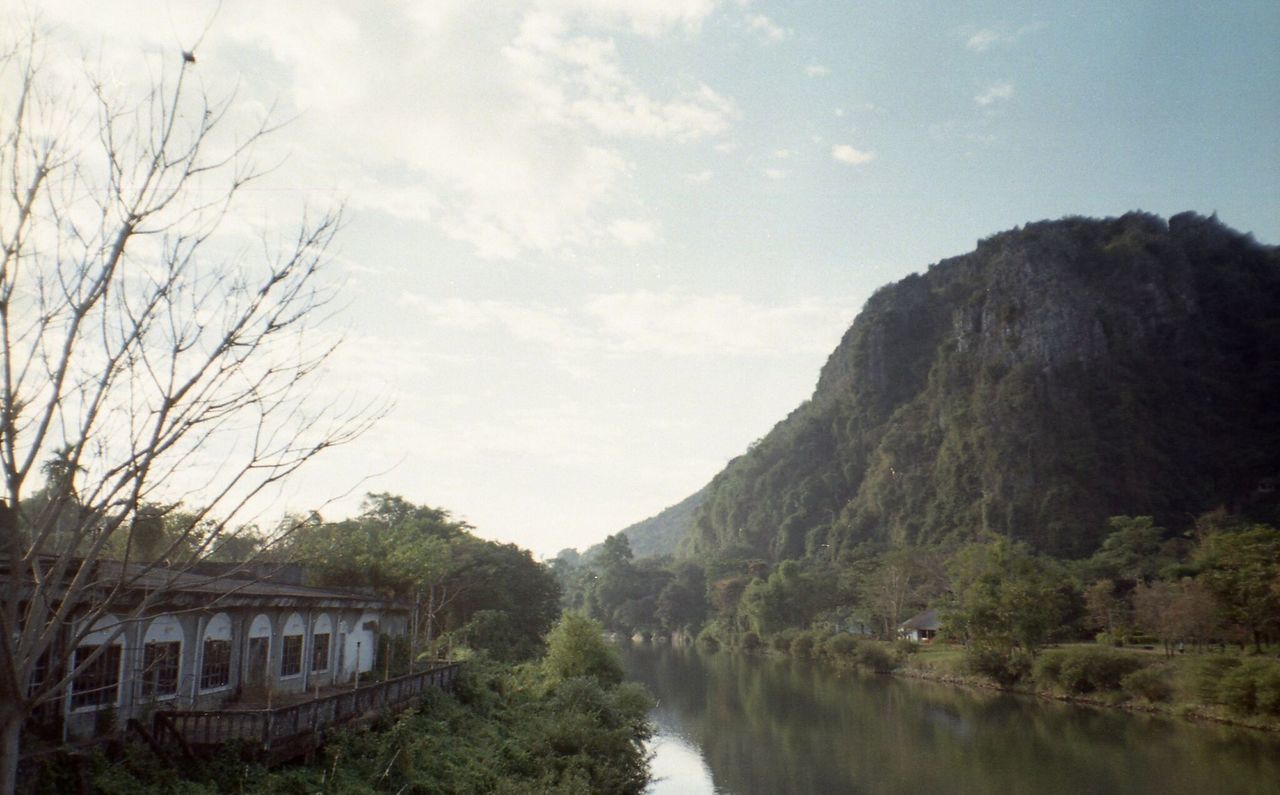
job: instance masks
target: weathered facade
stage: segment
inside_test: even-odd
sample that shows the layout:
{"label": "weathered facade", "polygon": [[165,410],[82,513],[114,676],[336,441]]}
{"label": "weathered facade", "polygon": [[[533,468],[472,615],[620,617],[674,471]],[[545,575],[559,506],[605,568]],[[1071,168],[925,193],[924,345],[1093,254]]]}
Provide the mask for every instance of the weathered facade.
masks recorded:
{"label": "weathered facade", "polygon": [[[406,607],[363,593],[259,580],[252,581],[182,573],[166,581],[164,601],[137,618],[125,599],[117,612],[98,619],[74,650],[68,650],[68,664],[74,668],[101,646],[108,646],[68,687],[58,710],[64,738],[85,738],[122,728],[130,718],[144,720],[155,710],[215,710],[232,703],[267,705],[282,698],[352,681],[374,669],[381,635],[404,636],[408,622]],[[134,584],[140,595],[148,587],[145,579]],[[50,720],[53,710],[46,710],[42,718]]]}

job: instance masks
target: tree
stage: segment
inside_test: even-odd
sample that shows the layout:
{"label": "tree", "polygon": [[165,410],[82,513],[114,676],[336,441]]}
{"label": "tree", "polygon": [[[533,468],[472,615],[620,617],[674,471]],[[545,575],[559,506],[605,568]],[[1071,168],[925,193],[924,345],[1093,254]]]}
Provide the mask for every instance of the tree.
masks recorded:
{"label": "tree", "polygon": [[[277,130],[269,117],[245,125],[236,97],[213,98],[199,86],[195,63],[173,48],[153,83],[138,96],[92,76],[61,84],[42,64],[44,44],[35,33],[0,57],[0,90],[7,99],[0,137],[0,467],[5,508],[0,567],[0,791],[13,791],[22,722],[38,705],[57,699],[78,672],[95,663],[106,643],[81,660],[70,655],[95,622],[110,614],[119,619],[116,632],[147,614],[183,571],[218,548],[234,520],[323,451],[357,436],[383,411],[336,397],[317,403],[320,368],[338,343],[319,329],[335,295],[322,279],[329,246],[342,223],[339,211],[304,217],[294,231],[262,234],[259,247],[247,245],[236,219],[247,188],[267,171],[254,160],[255,146]],[[190,506],[179,522],[160,528],[148,506]],[[143,575],[153,581],[143,597],[131,587]]]}
{"label": "tree", "polygon": [[1149,585],[1141,584],[1133,592],[1134,615],[1139,627],[1157,636],[1162,642],[1167,656],[1172,656],[1174,643],[1180,641],[1205,641],[1214,628],[1216,612],[1213,595],[1203,583],[1188,578],[1177,582],[1158,581]]}
{"label": "tree", "polygon": [[548,634],[547,641],[548,651],[542,663],[546,671],[556,678],[594,677],[602,686],[616,685],[622,681],[623,670],[616,651],[606,641],[603,635],[603,627],[597,622],[579,613],[566,612]]}
{"label": "tree", "polygon": [[961,550],[953,561],[956,604],[947,619],[948,630],[967,640],[970,659],[981,663],[981,671],[1007,683],[1015,681],[1025,673],[1036,653],[1064,623],[1070,609],[1067,596],[1071,587],[1052,561],[1033,555],[1025,545],[1001,538],[990,544],[976,544]]}
{"label": "tree", "polygon": [[1228,619],[1253,637],[1256,651],[1260,652],[1263,631],[1280,623],[1280,594],[1272,586],[1280,574],[1280,530],[1263,525],[1256,525],[1246,530],[1213,532],[1204,536],[1194,551],[1193,559],[1201,568],[1199,579],[1213,592]]}

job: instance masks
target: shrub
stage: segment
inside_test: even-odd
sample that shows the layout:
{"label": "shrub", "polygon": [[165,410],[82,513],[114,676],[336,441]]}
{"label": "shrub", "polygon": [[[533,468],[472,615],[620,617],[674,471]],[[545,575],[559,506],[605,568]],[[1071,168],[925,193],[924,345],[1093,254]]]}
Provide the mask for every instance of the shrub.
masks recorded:
{"label": "shrub", "polygon": [[798,631],[794,629],[785,629],[771,636],[769,640],[769,644],[772,649],[776,651],[786,653],[790,651],[792,642]]}
{"label": "shrub", "polygon": [[900,659],[904,659],[920,652],[920,644],[905,638],[899,638],[893,642],[893,650],[896,656]]}
{"label": "shrub", "polygon": [[814,656],[815,646],[818,639],[817,635],[814,631],[806,630],[796,634],[792,642],[790,650],[793,656],[802,657],[810,657]]}
{"label": "shrub", "polygon": [[712,625],[708,625],[701,630],[697,636],[696,643],[700,646],[708,650],[713,651],[718,650],[722,644],[716,628]]}
{"label": "shrub", "polygon": [[1280,664],[1273,663],[1260,673],[1257,680],[1257,707],[1260,712],[1280,716]]}
{"label": "shrub", "polygon": [[612,685],[622,682],[623,670],[615,650],[605,641],[602,625],[580,613],[567,612],[547,635],[547,652],[543,662],[545,670],[555,677],[562,679],[589,676],[594,678],[604,685]]}
{"label": "shrub", "polygon": [[989,644],[973,643],[966,650],[964,658],[964,668],[967,672],[987,677],[1001,685],[1007,687],[1017,683],[1030,674],[1033,658],[1029,653],[1019,648],[1006,648]]}
{"label": "shrub", "polygon": [[741,648],[745,651],[752,652],[760,650],[764,645],[758,633],[754,631],[748,631],[741,637]]}
{"label": "shrub", "polygon": [[1168,700],[1172,694],[1172,687],[1166,677],[1166,672],[1160,667],[1153,666],[1138,669],[1124,676],[1120,681],[1121,688],[1131,696],[1142,698],[1152,702],[1162,702]]}
{"label": "shrub", "polygon": [[1208,704],[1219,703],[1218,687],[1225,674],[1241,664],[1238,658],[1224,656],[1209,656],[1197,662],[1191,673],[1191,688],[1194,695],[1200,702]]}
{"label": "shrub", "polygon": [[1249,715],[1257,709],[1257,688],[1256,671],[1253,661],[1232,668],[1223,675],[1216,689],[1217,701],[1227,706],[1229,710],[1239,715]]}
{"label": "shrub", "polygon": [[827,638],[823,643],[822,651],[826,656],[838,661],[852,660],[859,649],[859,642],[854,636],[847,633],[839,633]]}
{"label": "shrub", "polygon": [[892,654],[884,647],[876,643],[862,643],[857,646],[856,658],[858,665],[865,669],[879,673],[887,673],[893,671],[896,666],[896,662]]}
{"label": "shrub", "polygon": [[1256,712],[1280,714],[1280,663],[1259,659],[1252,659],[1230,668],[1221,678],[1216,688],[1217,700],[1239,715],[1248,715]]}
{"label": "shrub", "polygon": [[1051,651],[1044,654],[1035,666],[1036,679],[1043,685],[1055,686],[1069,693],[1082,694],[1118,689],[1124,677],[1142,667],[1142,662],[1134,656],[1105,647],[1087,647]]}

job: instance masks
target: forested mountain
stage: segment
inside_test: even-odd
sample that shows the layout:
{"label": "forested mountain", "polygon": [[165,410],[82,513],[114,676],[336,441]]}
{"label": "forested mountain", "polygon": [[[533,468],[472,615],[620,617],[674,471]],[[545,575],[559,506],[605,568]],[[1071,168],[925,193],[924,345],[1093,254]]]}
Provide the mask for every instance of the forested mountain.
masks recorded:
{"label": "forested mountain", "polygon": [[[624,528],[621,532],[628,540],[635,558],[654,558],[675,554],[680,543],[688,534],[693,524],[695,513],[705,499],[708,490],[704,487],[696,493],[648,518]],[[582,555],[584,562],[595,560],[604,547],[602,543],[591,547]]]}
{"label": "forested mountain", "polygon": [[904,545],[968,539],[984,529],[1014,538],[1055,556],[1086,555],[1096,549],[1111,515],[1151,515],[1168,527],[1186,527],[1197,514],[1223,504],[1236,510],[1275,512],[1265,479],[1280,475],[1280,250],[1191,212],[1168,219],[1135,213],[1110,220],[1071,218],[1028,225],[981,240],[976,249],[881,289],[868,302],[822,370],[814,395],[712,481],[680,550],[686,555],[724,559],[826,557],[868,542]]}

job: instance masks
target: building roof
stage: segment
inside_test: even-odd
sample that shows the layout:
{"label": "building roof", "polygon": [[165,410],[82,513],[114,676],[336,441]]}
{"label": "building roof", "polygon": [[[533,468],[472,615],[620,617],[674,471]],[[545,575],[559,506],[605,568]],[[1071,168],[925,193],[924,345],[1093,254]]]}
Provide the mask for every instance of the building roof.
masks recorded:
{"label": "building roof", "polygon": [[937,609],[931,608],[905,621],[899,625],[900,629],[905,631],[916,630],[931,630],[935,631],[941,628]]}
{"label": "building roof", "polygon": [[129,593],[143,594],[163,592],[162,603],[185,608],[206,606],[212,609],[229,607],[262,605],[266,602],[278,606],[343,607],[359,608],[366,607],[388,610],[409,610],[407,606],[366,589],[321,588],[276,581],[262,576],[257,572],[241,567],[233,567],[225,572],[205,573],[156,565],[134,564],[123,565],[113,561],[102,561],[97,564],[92,589],[103,592],[120,589],[127,603]]}

